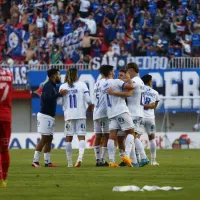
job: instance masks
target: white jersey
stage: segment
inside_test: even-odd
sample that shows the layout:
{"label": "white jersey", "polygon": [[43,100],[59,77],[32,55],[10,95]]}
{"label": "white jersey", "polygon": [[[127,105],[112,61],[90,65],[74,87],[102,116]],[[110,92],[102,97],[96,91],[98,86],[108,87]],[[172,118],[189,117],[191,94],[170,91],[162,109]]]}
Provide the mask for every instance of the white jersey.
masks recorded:
{"label": "white jersey", "polygon": [[65,121],[75,119],[86,119],[86,112],[89,104],[90,106],[91,102],[89,95],[89,92],[87,86],[84,82],[78,81],[73,84],[73,87],[70,87],[67,82],[61,85],[59,90],[64,89],[65,89],[68,91],[66,95],[64,96],[63,97],[63,102],[62,102],[64,113]]}
{"label": "white jersey", "polygon": [[102,92],[103,88],[103,84],[104,85],[106,80],[104,79],[99,79],[101,80],[97,81],[94,87],[94,107],[93,116],[93,120],[97,120],[98,119],[107,117],[106,103],[104,99],[104,96]]}
{"label": "white jersey", "polygon": [[123,92],[123,87],[125,83],[125,82],[122,81],[118,79],[107,79],[104,84],[103,87],[103,91],[104,99],[106,103],[107,113],[107,115],[109,119],[117,116],[123,113],[129,113],[129,111],[125,101],[125,98],[120,97],[112,95],[108,95],[106,92],[107,89],[111,88],[115,91],[121,92],[122,90]]}
{"label": "white jersey", "polygon": [[144,103],[144,88],[145,86],[143,82],[139,76],[132,78],[134,89],[134,90],[133,94],[129,97],[127,99],[127,103],[131,116],[131,117],[135,117],[135,116],[139,117],[143,117]]}
{"label": "white jersey", "polygon": [[[149,104],[157,102],[161,101],[160,100],[160,99],[159,95],[157,91],[148,86],[145,86],[145,104]],[[144,107],[144,118],[155,118],[155,116],[154,109],[145,109]]]}

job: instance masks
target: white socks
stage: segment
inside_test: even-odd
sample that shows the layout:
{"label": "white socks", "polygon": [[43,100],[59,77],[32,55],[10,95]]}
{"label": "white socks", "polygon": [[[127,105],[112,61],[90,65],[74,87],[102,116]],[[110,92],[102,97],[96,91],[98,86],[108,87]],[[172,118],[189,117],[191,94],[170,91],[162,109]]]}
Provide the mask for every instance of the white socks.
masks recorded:
{"label": "white socks", "polygon": [[39,162],[39,160],[41,152],[37,151],[35,151],[34,155],[33,162]]}
{"label": "white socks", "polygon": [[130,156],[131,160],[132,158],[132,163],[137,164],[138,162],[138,160],[136,156],[135,145],[134,146],[131,151]]}
{"label": "white socks", "polygon": [[138,149],[135,148],[136,157],[138,162],[141,162],[141,159]]}
{"label": "white socks", "polygon": [[50,158],[50,152],[46,152],[48,153],[44,153],[44,158],[45,164],[47,164],[51,163]]}
{"label": "white socks", "polygon": [[104,164],[105,163],[107,154],[107,147],[101,147],[101,160]]}
{"label": "white socks", "polygon": [[100,146],[94,146],[94,151],[96,160],[100,160],[101,156],[101,150]]}
{"label": "white socks", "polygon": [[147,157],[142,143],[140,139],[136,138],[135,141],[135,146],[138,151],[140,155],[141,159],[146,159]]}
{"label": "white socks", "polygon": [[156,161],[156,142],[154,138],[153,140],[148,141],[150,142],[150,148],[151,156],[151,160],[152,162]]}
{"label": "white socks", "polygon": [[111,163],[115,163],[115,158],[116,148],[114,142],[114,140],[110,139],[109,138],[107,145],[108,150],[109,160]]}
{"label": "white socks", "polygon": [[70,142],[66,142],[66,155],[68,162],[68,163],[72,163],[72,143]]}
{"label": "white socks", "polygon": [[79,152],[78,161],[82,161],[85,149],[86,146],[85,141],[86,140],[80,140],[79,143]]}
{"label": "white socks", "polygon": [[125,155],[125,151],[123,149],[119,149],[119,155],[122,159],[122,155],[123,157]]}
{"label": "white socks", "polygon": [[125,155],[130,158],[130,153],[131,153],[133,146],[135,148],[134,140],[134,136],[132,134],[128,134],[125,140]]}

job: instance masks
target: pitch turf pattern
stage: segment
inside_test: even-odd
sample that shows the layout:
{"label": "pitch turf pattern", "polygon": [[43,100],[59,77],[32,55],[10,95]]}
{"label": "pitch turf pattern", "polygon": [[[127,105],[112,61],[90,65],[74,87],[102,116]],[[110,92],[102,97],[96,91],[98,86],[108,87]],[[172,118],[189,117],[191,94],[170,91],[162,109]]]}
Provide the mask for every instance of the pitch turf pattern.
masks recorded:
{"label": "pitch turf pattern", "polygon": [[[160,164],[160,166],[156,167],[147,166],[142,168],[110,168],[106,167],[100,168],[95,167],[95,162],[94,155],[92,150],[87,150],[85,153],[84,161],[81,168],[67,168],[67,164],[64,150],[52,150],[52,161],[59,165],[59,168],[35,168],[31,167],[31,163],[34,151],[32,150],[11,150],[11,165],[7,188],[0,188],[0,200],[75,200],[79,199],[84,200],[106,200],[110,199],[117,200],[129,199],[134,200],[142,200],[146,199],[151,200],[173,199],[184,200],[188,199],[192,200],[199,199],[200,193],[200,150],[161,150],[157,152],[157,160]],[[176,191],[134,192],[128,192],[124,193],[112,192],[112,188],[115,186],[122,186],[124,185],[135,185],[142,187],[146,185],[171,186],[184,187],[184,189],[180,191]],[[75,163],[76,159],[77,151],[75,151],[73,155],[73,160]],[[41,154],[41,163],[43,166],[43,157]],[[119,158],[117,162],[121,162]]]}

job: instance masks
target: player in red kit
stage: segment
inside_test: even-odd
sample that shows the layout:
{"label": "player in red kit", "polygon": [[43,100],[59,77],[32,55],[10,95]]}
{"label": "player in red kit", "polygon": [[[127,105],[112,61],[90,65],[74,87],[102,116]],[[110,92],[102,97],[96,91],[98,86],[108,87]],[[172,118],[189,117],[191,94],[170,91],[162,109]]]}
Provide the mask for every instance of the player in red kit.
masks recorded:
{"label": "player in red kit", "polygon": [[10,157],[8,148],[10,140],[11,132],[11,116],[12,96],[12,82],[13,78],[12,77],[12,73],[8,70],[4,69],[0,67],[0,188],[8,186],[6,180],[7,178],[10,161]]}

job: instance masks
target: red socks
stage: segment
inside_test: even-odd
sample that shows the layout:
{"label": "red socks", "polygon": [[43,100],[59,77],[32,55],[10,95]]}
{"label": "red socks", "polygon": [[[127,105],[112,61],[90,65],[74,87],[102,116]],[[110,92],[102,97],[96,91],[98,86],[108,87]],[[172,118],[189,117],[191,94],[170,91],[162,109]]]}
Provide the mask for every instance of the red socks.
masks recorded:
{"label": "red socks", "polygon": [[10,164],[10,158],[9,151],[5,151],[7,152],[2,152],[0,155],[0,162],[1,166],[0,167],[0,172],[2,167],[2,173],[3,171],[2,176],[2,177],[5,181],[7,179],[9,166]]}
{"label": "red socks", "polygon": [[2,167],[1,156],[1,152],[0,154],[0,180],[4,179],[3,178],[3,172]]}

